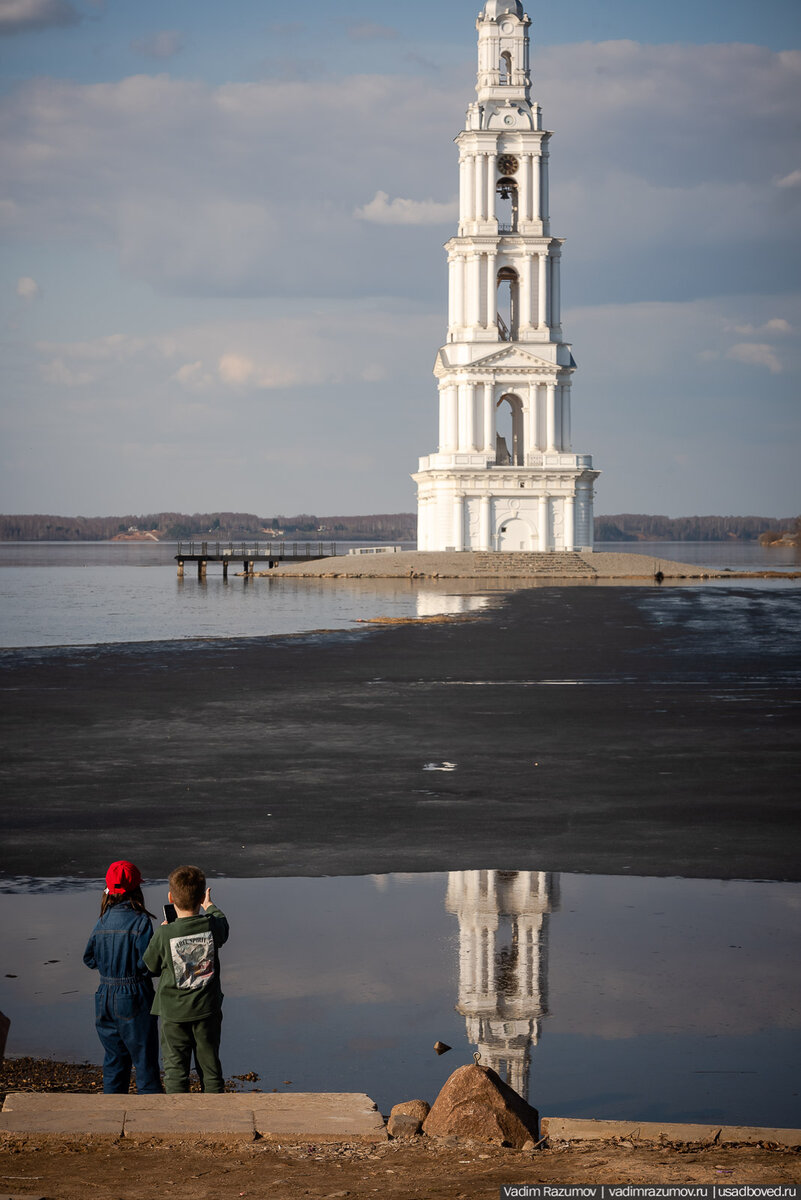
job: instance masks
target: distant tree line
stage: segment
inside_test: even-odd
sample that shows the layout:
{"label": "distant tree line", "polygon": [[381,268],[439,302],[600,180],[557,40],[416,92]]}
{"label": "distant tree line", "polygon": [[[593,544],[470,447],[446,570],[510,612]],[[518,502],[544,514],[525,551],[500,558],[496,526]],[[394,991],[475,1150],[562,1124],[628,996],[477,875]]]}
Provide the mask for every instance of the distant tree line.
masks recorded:
{"label": "distant tree line", "polygon": [[798,518],[772,518],[756,516],[698,516],[674,518],[660,515],[629,514],[599,516],[595,517],[595,537],[597,541],[631,542],[636,541],[756,541],[762,533],[795,530]]}
{"label": "distant tree line", "polygon": [[104,541],[133,532],[154,534],[158,539],[169,541],[203,537],[224,540],[234,540],[242,538],[315,537],[326,540],[344,540],[372,538],[377,540],[412,541],[416,538],[416,515],[412,513],[320,517],[312,514],[263,517],[250,513],[219,512],[187,514],[172,512],[100,517],[72,517],[44,514],[0,515],[0,541]]}
{"label": "distant tree line", "polygon": [[[99,517],[70,517],[38,514],[0,515],[0,541],[104,541],[132,531],[154,534],[158,539],[169,541],[203,537],[217,539],[300,537],[307,539],[338,540],[414,541],[416,537],[416,513],[402,513],[347,516],[319,516],[311,514],[260,516],[250,513],[221,512],[188,514],[165,512],[134,515]],[[672,518],[660,515],[622,514],[595,517],[595,537],[597,541],[754,541],[765,535],[763,540],[777,540],[782,533],[791,534],[801,532],[801,518],[710,516]]]}

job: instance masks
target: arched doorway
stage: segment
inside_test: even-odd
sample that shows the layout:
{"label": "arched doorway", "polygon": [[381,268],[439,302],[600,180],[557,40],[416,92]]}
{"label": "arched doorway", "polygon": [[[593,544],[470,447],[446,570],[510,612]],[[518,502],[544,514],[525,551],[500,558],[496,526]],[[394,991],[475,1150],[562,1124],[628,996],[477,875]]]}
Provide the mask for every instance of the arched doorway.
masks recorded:
{"label": "arched doorway", "polygon": [[512,393],[506,393],[496,402],[496,465],[502,466],[507,465],[520,466],[525,465],[524,440],[524,425],[523,404],[520,397]]}
{"label": "arched doorway", "polygon": [[511,517],[501,523],[498,534],[498,550],[508,552],[530,551],[533,546],[533,538],[532,531],[527,522],[518,517]]}
{"label": "arched doorway", "polygon": [[513,268],[505,267],[498,272],[497,279],[497,306],[499,334],[502,341],[516,341],[518,332],[519,282],[517,273]]}

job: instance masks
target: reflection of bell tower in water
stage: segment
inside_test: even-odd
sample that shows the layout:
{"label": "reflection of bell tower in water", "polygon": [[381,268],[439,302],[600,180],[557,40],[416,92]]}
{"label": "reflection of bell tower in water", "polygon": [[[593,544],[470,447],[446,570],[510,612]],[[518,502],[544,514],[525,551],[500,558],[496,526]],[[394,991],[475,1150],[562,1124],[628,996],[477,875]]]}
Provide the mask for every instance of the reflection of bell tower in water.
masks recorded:
{"label": "reflection of bell tower in water", "polygon": [[477,100],[468,107],[465,128],[455,140],[459,148],[460,195],[458,232],[447,244],[449,273],[449,311],[447,341],[438,353],[434,373],[439,382],[439,443],[437,452],[421,459],[414,479],[418,486],[418,550],[570,551],[593,548],[593,471],[591,457],[571,450],[571,382],[575,367],[570,345],[562,340],[560,305],[560,264],[563,239],[551,237],[548,194],[549,133],[542,128],[540,105],[530,99],[529,19],[518,0],[487,0],[478,18]]}
{"label": "reflection of bell tower in water", "polygon": [[541,1017],[547,1014],[547,932],[546,915],[558,906],[558,877],[540,872],[464,871],[450,873],[445,909],[458,917],[460,934],[460,972],[458,1012],[465,1016],[468,1040],[476,1045],[481,1057],[481,1065],[489,1066],[519,1094],[527,1099],[532,1046],[538,1043]]}

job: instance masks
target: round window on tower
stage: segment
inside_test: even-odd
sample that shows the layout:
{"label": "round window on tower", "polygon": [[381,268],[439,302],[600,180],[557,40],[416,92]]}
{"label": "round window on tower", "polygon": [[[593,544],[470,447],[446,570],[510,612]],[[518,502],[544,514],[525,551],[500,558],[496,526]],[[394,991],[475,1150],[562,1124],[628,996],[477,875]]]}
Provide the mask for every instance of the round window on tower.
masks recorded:
{"label": "round window on tower", "polygon": [[508,154],[500,155],[497,163],[499,172],[505,176],[509,176],[513,175],[517,172],[519,164],[517,159],[513,156]]}

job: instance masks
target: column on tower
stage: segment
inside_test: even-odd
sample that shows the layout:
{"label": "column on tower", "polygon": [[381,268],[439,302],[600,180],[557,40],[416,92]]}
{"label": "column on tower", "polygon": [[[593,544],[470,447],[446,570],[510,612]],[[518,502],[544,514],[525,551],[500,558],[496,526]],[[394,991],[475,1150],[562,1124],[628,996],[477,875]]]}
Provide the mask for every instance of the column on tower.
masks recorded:
{"label": "column on tower", "polygon": [[485,172],[486,162],[486,156],[478,152],[474,157],[474,170],[475,174],[474,185],[474,220],[479,222],[485,220],[486,186]]}
{"label": "column on tower", "polygon": [[446,384],[440,387],[440,450],[444,452],[454,452],[458,446],[458,404],[457,387],[453,384]]}
{"label": "column on tower", "polygon": [[470,182],[468,172],[468,165],[469,161],[468,157],[462,154],[459,159],[459,214],[460,222],[468,219],[470,188]]}
{"label": "column on tower", "polygon": [[491,503],[489,495],[481,495],[480,500],[479,527],[479,549],[483,551],[489,551],[491,548],[490,533],[491,525],[490,521],[491,517],[490,507]]}
{"label": "column on tower", "polygon": [[564,547],[565,551],[573,551],[575,544],[575,529],[574,498],[572,494],[564,498]]}
{"label": "column on tower", "polygon": [[555,382],[549,381],[546,385],[546,450],[551,451],[556,450],[556,386]]}
{"label": "column on tower", "polygon": [[468,256],[467,269],[467,301],[466,324],[473,326],[481,325],[481,264],[482,256],[479,252],[475,251]]}
{"label": "column on tower", "polygon": [[518,217],[519,223],[531,221],[531,169],[532,157],[530,153],[524,153],[519,156],[520,165],[519,176]]}
{"label": "column on tower", "polygon": [[496,155],[494,152],[486,154],[486,216],[488,221],[492,221],[495,217],[495,204],[496,196],[495,185],[496,163]]}
{"label": "column on tower", "polygon": [[538,154],[532,158],[532,194],[531,203],[532,219],[536,221],[541,219],[541,156]]}
{"label": "column on tower", "polygon": [[464,214],[464,220],[471,221],[475,219],[475,157],[469,154],[466,158],[466,202]]}
{"label": "column on tower", "polygon": [[525,408],[525,452],[527,461],[530,454],[538,449],[538,396],[539,384],[534,380],[529,380]]}
{"label": "column on tower", "polygon": [[551,274],[551,315],[550,326],[557,329],[561,324],[560,301],[560,267],[561,257],[560,253],[556,252],[550,256]]}
{"label": "column on tower", "polygon": [[495,452],[495,433],[494,386],[493,381],[483,383],[483,426],[484,452],[494,458]]}
{"label": "column on tower", "polygon": [[457,493],[454,498],[453,513],[453,518],[454,526],[453,531],[454,547],[456,551],[460,551],[464,550],[464,520],[465,498],[463,493]]}
{"label": "column on tower", "polygon": [[570,384],[563,384],[562,389],[562,400],[561,423],[562,440],[561,443],[563,451],[570,451],[572,444],[571,413],[571,388]]}
{"label": "column on tower", "polygon": [[539,329],[543,329],[547,327],[548,323],[547,302],[548,295],[547,290],[547,251],[541,249],[538,253],[538,311],[537,324]]}
{"label": "column on tower", "polygon": [[540,495],[538,502],[538,548],[540,552],[548,551],[549,533],[548,527],[549,513],[549,506],[548,497],[544,495]]}
{"label": "column on tower", "polygon": [[544,224],[549,221],[549,154],[546,145],[543,144],[541,159],[541,216]]}
{"label": "column on tower", "polygon": [[458,451],[468,451],[474,449],[475,443],[475,385],[470,382],[460,382],[458,386]]}
{"label": "column on tower", "polygon": [[554,448],[561,451],[563,448],[563,432],[562,423],[563,401],[563,385],[557,381],[554,410]]}
{"label": "column on tower", "polygon": [[533,289],[532,282],[532,256],[525,252],[519,265],[519,332],[530,329],[532,325],[532,293]]}
{"label": "column on tower", "polygon": [[466,324],[465,298],[466,268],[465,257],[461,251],[455,249],[449,256],[449,317],[452,330]]}
{"label": "column on tower", "polygon": [[485,318],[484,323],[489,329],[497,325],[497,315],[496,290],[495,284],[497,268],[497,253],[491,250],[486,256],[485,285]]}

